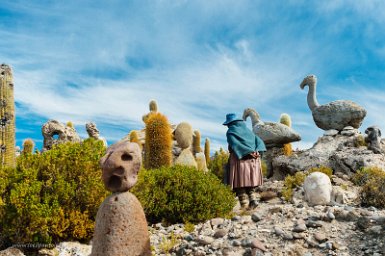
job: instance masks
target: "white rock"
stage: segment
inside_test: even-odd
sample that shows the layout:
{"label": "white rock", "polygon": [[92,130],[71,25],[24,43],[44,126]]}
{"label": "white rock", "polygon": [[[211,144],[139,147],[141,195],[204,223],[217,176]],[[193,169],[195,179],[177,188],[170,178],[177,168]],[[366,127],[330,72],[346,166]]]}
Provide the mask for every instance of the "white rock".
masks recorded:
{"label": "white rock", "polygon": [[304,182],[305,200],[311,205],[322,205],[329,204],[330,202],[331,197],[332,187],[330,179],[326,174],[319,172],[314,172],[307,177]]}

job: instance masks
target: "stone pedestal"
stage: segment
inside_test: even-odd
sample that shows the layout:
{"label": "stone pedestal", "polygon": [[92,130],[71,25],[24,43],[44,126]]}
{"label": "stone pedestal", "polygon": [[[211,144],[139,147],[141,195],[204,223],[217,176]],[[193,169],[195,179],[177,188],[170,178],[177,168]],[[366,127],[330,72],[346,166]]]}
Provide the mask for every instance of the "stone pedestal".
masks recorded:
{"label": "stone pedestal", "polygon": [[146,218],[140,203],[136,197],[129,192],[117,192],[106,198],[99,208],[96,218],[94,238],[92,244],[92,251],[91,256],[119,256],[126,255],[139,256],[151,255],[150,243]]}

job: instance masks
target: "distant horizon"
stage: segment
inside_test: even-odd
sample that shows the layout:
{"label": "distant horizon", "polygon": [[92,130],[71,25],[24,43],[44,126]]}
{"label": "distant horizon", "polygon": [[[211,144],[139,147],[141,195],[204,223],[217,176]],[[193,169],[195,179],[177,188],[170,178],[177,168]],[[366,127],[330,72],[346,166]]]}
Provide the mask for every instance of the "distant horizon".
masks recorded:
{"label": "distant horizon", "polygon": [[306,75],[315,74],[318,78],[317,97],[320,104],[342,99],[356,102],[368,111],[360,130],[362,134],[368,126],[375,125],[385,129],[385,118],[381,115],[385,101],[385,34],[379,33],[385,25],[385,1],[353,1],[349,0],[325,1],[308,1],[296,0],[283,2],[249,1],[148,1],[79,1],[53,2],[5,0],[0,7],[0,54],[0,62],[11,66],[13,70],[16,112],[16,145],[22,147],[23,139],[30,138],[36,142],[38,149],[42,147],[41,125],[51,119],[63,122],[72,121],[81,138],[86,138],[85,123],[93,121],[110,145],[126,136],[131,130],[144,128],[141,116],[148,112],[148,104],[151,99],[157,100],[160,111],[174,124],[186,121],[201,132],[203,145],[205,137],[210,138],[212,151],[227,147],[226,128],[222,124],[227,113],[233,112],[241,116],[244,109],[250,107],[256,109],[262,120],[278,122],[281,113],[288,113],[292,119],[293,129],[301,135],[302,141],[293,144],[293,148],[310,148],[324,132],[316,127],[306,101],[307,89],[301,90],[298,86]]}

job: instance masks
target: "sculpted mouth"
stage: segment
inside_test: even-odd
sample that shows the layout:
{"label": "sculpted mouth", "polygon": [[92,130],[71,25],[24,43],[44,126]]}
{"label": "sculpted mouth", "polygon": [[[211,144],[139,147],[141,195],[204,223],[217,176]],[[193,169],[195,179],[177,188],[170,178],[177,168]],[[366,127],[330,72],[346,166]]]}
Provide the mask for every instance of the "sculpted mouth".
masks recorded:
{"label": "sculpted mouth", "polygon": [[116,175],[112,175],[109,179],[108,184],[109,187],[113,189],[117,189],[121,187],[122,183],[122,178]]}

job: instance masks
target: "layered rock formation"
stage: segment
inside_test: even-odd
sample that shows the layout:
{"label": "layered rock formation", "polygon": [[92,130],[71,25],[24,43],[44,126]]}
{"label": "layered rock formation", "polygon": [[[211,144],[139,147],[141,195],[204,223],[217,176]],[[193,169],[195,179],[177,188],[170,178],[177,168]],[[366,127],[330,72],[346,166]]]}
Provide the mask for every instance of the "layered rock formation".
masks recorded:
{"label": "layered rock formation", "polygon": [[[362,142],[364,142],[364,137],[358,130],[351,127],[346,127],[340,132],[334,130],[326,131],[324,135],[308,150],[296,152],[291,156],[285,156],[277,152],[269,152],[273,155],[268,159],[271,159],[271,164],[274,171],[273,178],[278,179],[282,179],[288,174],[293,174],[298,171],[305,171],[313,167],[325,166],[331,168],[336,172],[341,172],[350,175],[354,173],[359,169],[363,167],[376,166],[385,169],[385,156],[382,154],[377,154],[367,148]],[[381,147],[383,147],[383,143],[381,143]]]}
{"label": "layered rock formation", "polygon": [[73,127],[67,126],[55,120],[51,120],[47,122],[42,126],[42,134],[44,139],[43,146],[43,151],[49,150],[55,145],[64,143],[69,142],[81,142],[81,140],[75,129]]}

